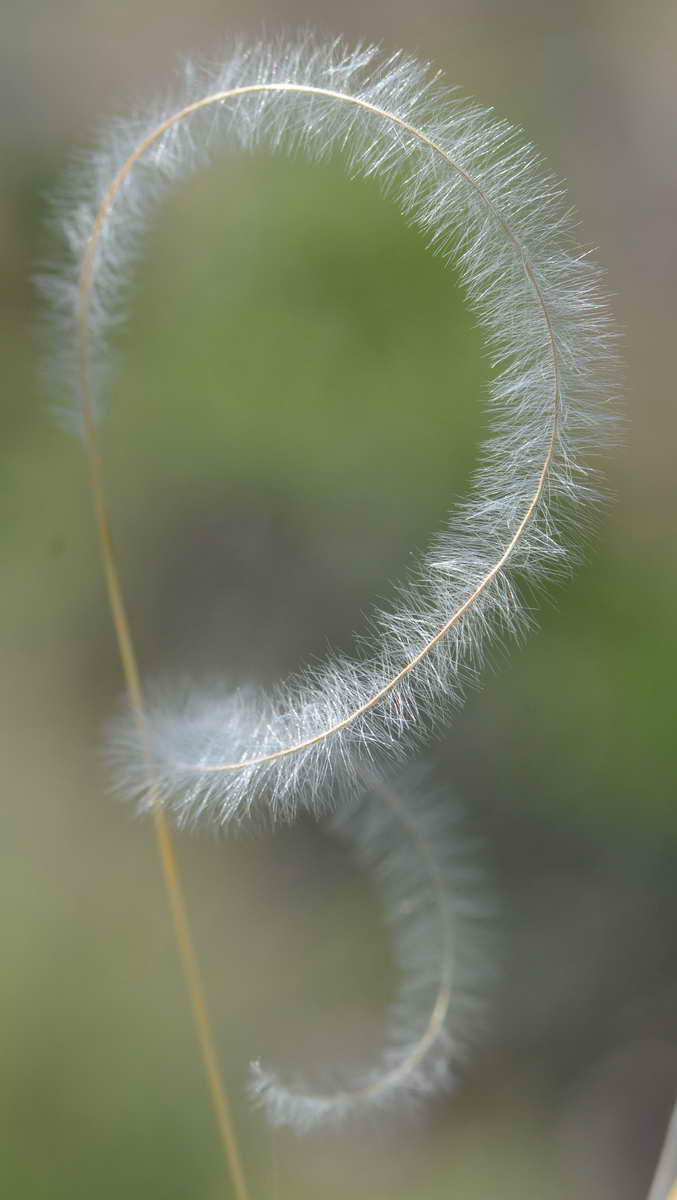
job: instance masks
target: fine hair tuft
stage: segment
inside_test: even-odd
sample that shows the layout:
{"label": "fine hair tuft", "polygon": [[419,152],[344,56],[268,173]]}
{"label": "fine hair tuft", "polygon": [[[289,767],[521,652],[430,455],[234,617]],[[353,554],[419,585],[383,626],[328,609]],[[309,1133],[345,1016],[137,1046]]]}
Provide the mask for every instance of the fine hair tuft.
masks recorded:
{"label": "fine hair tuft", "polygon": [[497,952],[494,899],[473,840],[463,832],[458,810],[444,791],[431,785],[429,775],[420,767],[407,769],[398,780],[369,771],[364,773],[361,790],[341,804],[325,823],[328,832],[344,841],[359,864],[379,886],[384,916],[390,929],[401,983],[386,1022],[385,1045],[380,1061],[352,1072],[338,1066],[323,1088],[312,1089],[302,1082],[287,1083],[258,1063],[251,1064],[250,1094],[274,1125],[284,1125],[302,1133],[321,1125],[360,1121],[387,1112],[415,1107],[428,1096],[452,1089],[472,1047],[485,1031],[496,970]]}
{"label": "fine hair tuft", "polygon": [[[614,401],[618,383],[616,341],[599,270],[577,242],[574,217],[559,185],[518,130],[445,85],[440,76],[410,56],[303,37],[236,47],[218,64],[185,63],[174,92],[103,131],[96,149],[73,167],[53,208],[64,252],[39,280],[48,302],[52,347],[48,374],[56,386],[62,420],[83,436],[88,456],[111,601],[128,687],[131,708],[113,724],[110,750],[121,792],[163,820],[228,827],[257,815],[288,822],[304,810],[326,820],[380,880],[402,970],[402,991],[392,1015],[382,1062],[325,1090],[286,1084],[256,1064],[251,1090],[273,1121],[301,1129],[423,1096],[451,1084],[482,1011],[486,970],[480,948],[482,907],[459,886],[459,854],[446,806],[417,784],[408,793],[379,773],[382,767],[405,760],[450,714],[479,675],[486,648],[496,639],[520,636],[532,622],[526,592],[570,566],[600,489],[593,458],[615,433]],[[97,427],[104,418],[112,335],[124,319],[134,265],[158,205],[174,185],[224,154],[260,147],[311,156],[340,155],[350,175],[375,178],[433,250],[454,266],[491,358],[490,432],[468,497],[433,539],[388,610],[376,610],[360,650],[313,665],[272,689],[141,686],[112,548],[97,446]]]}
{"label": "fine hair tuft", "polygon": [[372,176],[395,197],[405,217],[423,232],[431,248],[455,265],[471,310],[484,332],[494,371],[489,393],[491,432],[469,495],[422,556],[391,609],[373,613],[368,651],[334,658],[301,672],[270,692],[241,691],[224,682],[220,691],[150,692],[143,733],[133,719],[116,724],[112,751],[123,791],[147,805],[146,741],[151,740],[155,787],[180,824],[208,818],[223,826],[266,804],[275,818],[292,819],[299,806],[314,811],[336,775],[354,780],[375,757],[405,755],[427,730],[444,720],[476,679],[489,641],[522,634],[531,620],[522,590],[567,567],[598,490],[591,454],[606,443],[614,427],[612,398],[616,387],[616,346],[599,271],[575,240],[573,216],[559,186],[515,128],[445,86],[438,75],[403,53],[384,58],[374,46],[350,49],[340,40],[325,44],[306,38],[238,48],[219,66],[187,65],[174,95],[105,130],[98,149],[72,173],[58,211],[67,255],[43,280],[58,344],[52,372],[75,396],[74,426],[102,420],[110,334],[123,317],[132,267],[157,205],[173,184],[208,164],[218,154],[262,146],[319,157],[338,152],[354,176]]}

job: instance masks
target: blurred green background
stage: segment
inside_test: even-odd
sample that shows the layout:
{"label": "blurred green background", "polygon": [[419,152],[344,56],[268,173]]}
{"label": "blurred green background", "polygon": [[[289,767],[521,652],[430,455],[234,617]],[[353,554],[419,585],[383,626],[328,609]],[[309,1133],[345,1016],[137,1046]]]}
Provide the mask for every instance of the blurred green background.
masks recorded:
{"label": "blurred green background", "polygon": [[[99,746],[123,687],[103,589],[81,448],[51,424],[39,382],[32,272],[49,250],[45,202],[72,150],[90,141],[98,115],[125,109],[125,97],[161,90],[180,51],[217,56],[233,35],[309,24],[430,57],[455,83],[523,126],[570,188],[586,241],[598,245],[625,338],[628,426],[624,445],[607,464],[612,501],[576,578],[539,601],[539,632],[498,658],[435,750],[436,776],[463,804],[497,883],[506,953],[493,1030],[457,1096],[433,1104],[420,1119],[303,1140],[271,1134],[242,1097],[248,1059],[333,1062],[345,1048],[375,1043],[395,979],[375,894],[338,848],[313,826],[233,840],[180,837],[179,854],[253,1197],[505,1198],[642,1200],[677,1087],[677,817],[675,810],[674,322],[677,315],[674,134],[677,13],[670,2],[551,4],[478,0],[361,5],[157,0],[27,0],[0,15],[0,329],[2,372],[2,739],[3,747],[0,1194],[18,1198],[225,1197],[228,1193],[182,987],[151,830],[111,798]],[[259,155],[225,162],[175,193],[146,242],[103,440],[116,530],[143,668],[150,678],[180,674],[271,682],[332,646],[344,648],[466,487],[483,431],[482,395],[488,365],[453,278],[372,184],[348,182],[339,161],[322,165]]]}

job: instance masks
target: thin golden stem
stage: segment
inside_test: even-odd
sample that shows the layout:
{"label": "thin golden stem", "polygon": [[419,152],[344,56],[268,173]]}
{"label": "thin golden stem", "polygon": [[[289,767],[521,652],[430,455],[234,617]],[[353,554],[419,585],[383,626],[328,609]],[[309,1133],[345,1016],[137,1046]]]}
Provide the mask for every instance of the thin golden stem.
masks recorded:
{"label": "thin golden stem", "polygon": [[115,554],[103,484],[103,476],[92,413],[85,344],[81,338],[81,380],[85,425],[85,444],[104,572],[117,640],[130,702],[143,743],[154,828],[184,978],[190,1002],[195,1030],[208,1083],[212,1104],[230,1175],[235,1200],[248,1200],[248,1192],[240,1159],[232,1116],[221,1073],[200,970],[192,939],[185,900],[171,832],[153,781],[152,755],[146,728],[142,685]]}

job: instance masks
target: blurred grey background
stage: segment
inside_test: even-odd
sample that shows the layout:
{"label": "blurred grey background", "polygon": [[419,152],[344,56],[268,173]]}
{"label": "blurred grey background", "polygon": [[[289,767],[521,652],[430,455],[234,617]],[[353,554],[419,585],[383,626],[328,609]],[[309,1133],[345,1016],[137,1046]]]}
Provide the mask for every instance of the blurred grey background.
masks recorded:
{"label": "blurred grey background", "polygon": [[[270,1134],[242,1096],[248,1059],[332,1062],[346,1048],[375,1042],[395,978],[375,894],[342,852],[313,826],[233,840],[180,837],[178,846],[223,1061],[254,1197],[505,1198],[642,1200],[677,1088],[677,814],[675,810],[675,462],[674,347],[677,289],[675,110],[677,11],[673,3],[575,2],[330,3],[193,0],[27,0],[6,5],[0,17],[0,327],[2,374],[2,808],[0,1046],[0,1190],[16,1198],[227,1196],[228,1192],[182,987],[151,830],[113,800],[100,752],[103,728],[123,688],[103,587],[80,447],[50,423],[38,378],[32,272],[49,250],[45,203],[72,151],[91,141],[98,120],[163,87],[180,52],[219,57],[234,36],[309,26],[430,58],[455,84],[523,127],[570,189],[585,242],[597,246],[625,337],[628,424],[624,445],[607,464],[612,501],[576,578],[539,601],[539,632],[495,661],[435,751],[437,780],[465,805],[468,827],[481,838],[501,903],[506,962],[493,1031],[456,1096],[432,1105],[420,1120],[304,1140]],[[482,434],[486,363],[454,280],[372,185],[348,182],[338,161],[319,166],[262,155],[226,162],[178,190],[147,241],[103,440],[117,533],[144,672],[273,681],[331,646],[345,646],[467,485]]]}

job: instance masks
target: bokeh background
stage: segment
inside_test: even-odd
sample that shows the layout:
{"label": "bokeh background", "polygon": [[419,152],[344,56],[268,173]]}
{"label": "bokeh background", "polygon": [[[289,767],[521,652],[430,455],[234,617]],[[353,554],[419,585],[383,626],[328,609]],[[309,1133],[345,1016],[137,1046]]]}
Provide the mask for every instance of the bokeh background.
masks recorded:
{"label": "bokeh background", "polygon": [[[675,457],[674,354],[677,284],[675,113],[677,10],[670,1],[582,0],[569,4],[464,0],[373,3],[216,0],[26,0],[5,5],[0,16],[0,329],[2,376],[2,722],[0,1072],[0,1191],[17,1199],[228,1196],[182,985],[151,830],[112,798],[99,747],[123,687],[102,583],[81,449],[50,422],[38,376],[32,272],[47,253],[46,200],[72,150],[90,141],[98,118],[162,87],[180,51],[217,56],[233,36],[307,24],[431,58],[463,89],[523,126],[570,188],[586,241],[598,246],[625,339],[628,420],[624,444],[607,463],[612,502],[576,578],[539,601],[539,632],[493,664],[434,752],[436,781],[463,804],[499,894],[505,959],[493,1030],[456,1097],[433,1104],[420,1120],[301,1140],[271,1133],[242,1097],[247,1060],[316,1062],[375,1041],[395,978],[376,895],[338,847],[312,825],[232,840],[181,836],[178,849],[253,1197],[404,1198],[642,1200],[677,1088],[677,814],[675,810]],[[482,394],[488,368],[454,280],[373,186],[348,182],[338,161],[319,166],[262,155],[226,162],[175,193],[146,243],[103,444],[122,560],[144,671],[273,681],[332,645],[344,647],[465,489],[483,431]]]}

